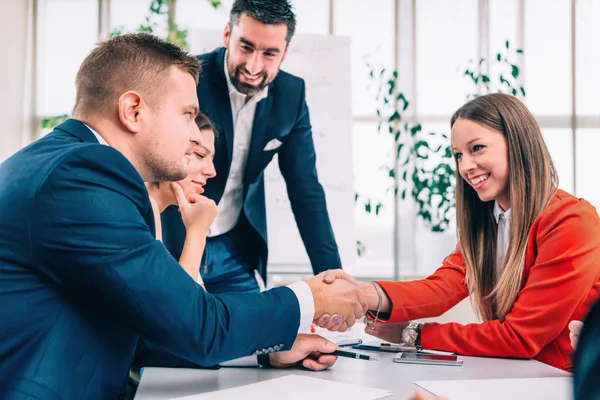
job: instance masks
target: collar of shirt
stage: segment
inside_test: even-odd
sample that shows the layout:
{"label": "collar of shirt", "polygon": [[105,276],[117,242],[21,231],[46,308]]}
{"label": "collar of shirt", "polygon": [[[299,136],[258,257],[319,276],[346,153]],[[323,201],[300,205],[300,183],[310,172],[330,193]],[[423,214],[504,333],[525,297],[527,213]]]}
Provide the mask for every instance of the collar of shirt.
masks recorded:
{"label": "collar of shirt", "polygon": [[104,139],[103,137],[99,135],[96,131],[86,124],[84,122],[84,124],[94,135],[100,144],[109,146],[108,145],[108,144]]}
{"label": "collar of shirt", "polygon": [[502,210],[497,201],[495,201],[493,212],[496,221],[498,224],[501,215],[504,214],[505,219],[510,222],[511,216],[511,209],[510,209],[506,211]]}
{"label": "collar of shirt", "polygon": [[[224,71],[228,88],[229,95],[231,99],[236,98],[240,100],[242,105],[246,102],[247,95],[240,92],[234,86],[231,81],[230,76],[227,65],[227,51],[225,51],[224,62]],[[268,85],[257,93],[252,96],[249,101],[257,103],[268,96]]]}

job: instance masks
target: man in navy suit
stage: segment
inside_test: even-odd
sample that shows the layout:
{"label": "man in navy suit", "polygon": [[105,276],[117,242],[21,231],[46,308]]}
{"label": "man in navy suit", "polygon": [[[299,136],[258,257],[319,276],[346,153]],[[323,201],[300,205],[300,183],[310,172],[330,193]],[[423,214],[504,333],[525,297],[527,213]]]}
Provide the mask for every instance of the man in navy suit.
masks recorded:
{"label": "man in navy suit", "polygon": [[[99,45],[87,56],[77,74],[74,117],[0,164],[0,367],[0,399],[115,399],[123,389],[126,378],[135,356],[138,365],[181,365],[183,360],[192,365],[208,366],[255,353],[261,362],[282,366],[296,363],[314,351],[332,352],[324,339],[296,335],[324,313],[336,313],[351,323],[365,311],[356,285],[340,279],[327,285],[321,276],[258,294],[207,294],[182,268],[155,237],[152,208],[144,182],[180,180],[186,176],[191,132],[198,109],[196,90],[199,62],[176,47],[147,34],[117,36]],[[196,204],[183,201],[178,206],[187,219],[203,211]],[[321,358],[303,363],[318,370],[331,364],[332,358]]]}
{"label": "man in navy suit", "polygon": [[[230,20],[224,31],[224,47],[198,57],[203,69],[197,89],[201,110],[213,120],[220,134],[214,159],[217,175],[207,183],[204,195],[218,203],[219,213],[210,230],[200,271],[208,291],[215,293],[238,291],[250,292],[259,290],[255,277],[256,269],[266,282],[267,234],[263,170],[278,153],[279,167],[286,182],[288,194],[298,227],[315,274],[328,269],[341,268],[340,259],[327,210],[323,188],[317,179],[316,157],[306,99],[304,80],[279,70],[286,56],[296,23],[290,3],[286,0],[235,0],[231,10]],[[162,214],[163,242],[177,259],[180,255],[184,244],[185,230],[176,208],[172,207]]]}
{"label": "man in navy suit", "polygon": [[596,301],[587,315],[576,343],[577,344],[573,359],[573,374],[574,396],[574,400],[595,400],[600,399],[600,380],[597,378],[600,370],[600,301]]}

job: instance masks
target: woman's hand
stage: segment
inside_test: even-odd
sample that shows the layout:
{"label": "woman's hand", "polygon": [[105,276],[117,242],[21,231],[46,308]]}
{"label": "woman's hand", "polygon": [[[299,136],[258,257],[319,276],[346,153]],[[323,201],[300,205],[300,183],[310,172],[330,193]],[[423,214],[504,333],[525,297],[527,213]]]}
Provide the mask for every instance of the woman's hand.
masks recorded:
{"label": "woman's hand", "polygon": [[186,197],[181,187],[178,183],[172,182],[171,187],[176,197],[183,222],[186,228],[187,234],[198,232],[205,236],[217,215],[218,211],[217,205],[212,199],[193,193]]}
{"label": "woman's hand", "polygon": [[385,324],[378,324],[372,321],[365,317],[365,332],[371,335],[390,343],[402,343],[402,333],[404,329],[410,322],[397,323]]}

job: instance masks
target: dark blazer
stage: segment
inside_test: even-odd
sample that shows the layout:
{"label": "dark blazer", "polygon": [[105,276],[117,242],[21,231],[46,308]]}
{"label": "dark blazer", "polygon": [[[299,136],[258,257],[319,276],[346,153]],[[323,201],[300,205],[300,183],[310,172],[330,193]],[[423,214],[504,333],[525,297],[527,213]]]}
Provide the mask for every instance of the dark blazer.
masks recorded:
{"label": "dark blazer", "polygon": [[115,399],[122,389],[140,338],[196,365],[210,365],[250,354],[290,348],[296,336],[300,315],[297,299],[289,288],[279,288],[259,294],[212,295],[206,293],[185,272],[160,242],[155,240],[153,216],[144,182],[130,162],[115,149],[98,144],[92,132],[81,122],[71,119],[57,127],[52,133],[21,150],[0,165],[0,381],[0,399]]}
{"label": "dark blazer", "polygon": [[[305,84],[303,80],[281,70],[268,89],[268,96],[257,104],[250,148],[244,174],[244,200],[243,211],[253,228],[260,254],[259,273],[266,280],[267,244],[267,231],[263,171],[276,153],[279,158],[279,168],[286,182],[288,195],[298,228],[311,262],[315,274],[328,269],[341,268],[341,262],[327,211],[324,191],[318,180],[316,168],[316,157],[305,93]],[[203,65],[197,91],[201,110],[213,120],[220,135],[216,144],[215,165],[217,176],[207,182],[204,195],[218,203],[223,195],[232,161],[234,134],[232,114],[228,88],[224,70],[225,47],[197,57]],[[176,208],[172,207],[163,214],[163,241],[176,258],[180,256],[185,237],[185,229]],[[283,143],[278,149],[263,151],[267,143],[275,138]]]}
{"label": "dark blazer", "polygon": [[579,337],[573,361],[574,400],[596,400],[600,399],[600,301],[596,301],[584,320],[584,325]]}

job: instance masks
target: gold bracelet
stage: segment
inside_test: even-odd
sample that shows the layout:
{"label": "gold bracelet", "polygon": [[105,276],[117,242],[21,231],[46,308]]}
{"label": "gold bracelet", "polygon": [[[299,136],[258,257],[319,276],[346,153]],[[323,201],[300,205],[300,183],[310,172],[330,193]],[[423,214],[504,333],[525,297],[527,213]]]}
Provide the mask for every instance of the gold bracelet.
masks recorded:
{"label": "gold bracelet", "polygon": [[379,284],[375,282],[371,282],[375,289],[378,297],[378,304],[375,316],[375,322],[380,321],[378,317],[382,307],[383,300],[383,296],[381,292],[381,288]]}

